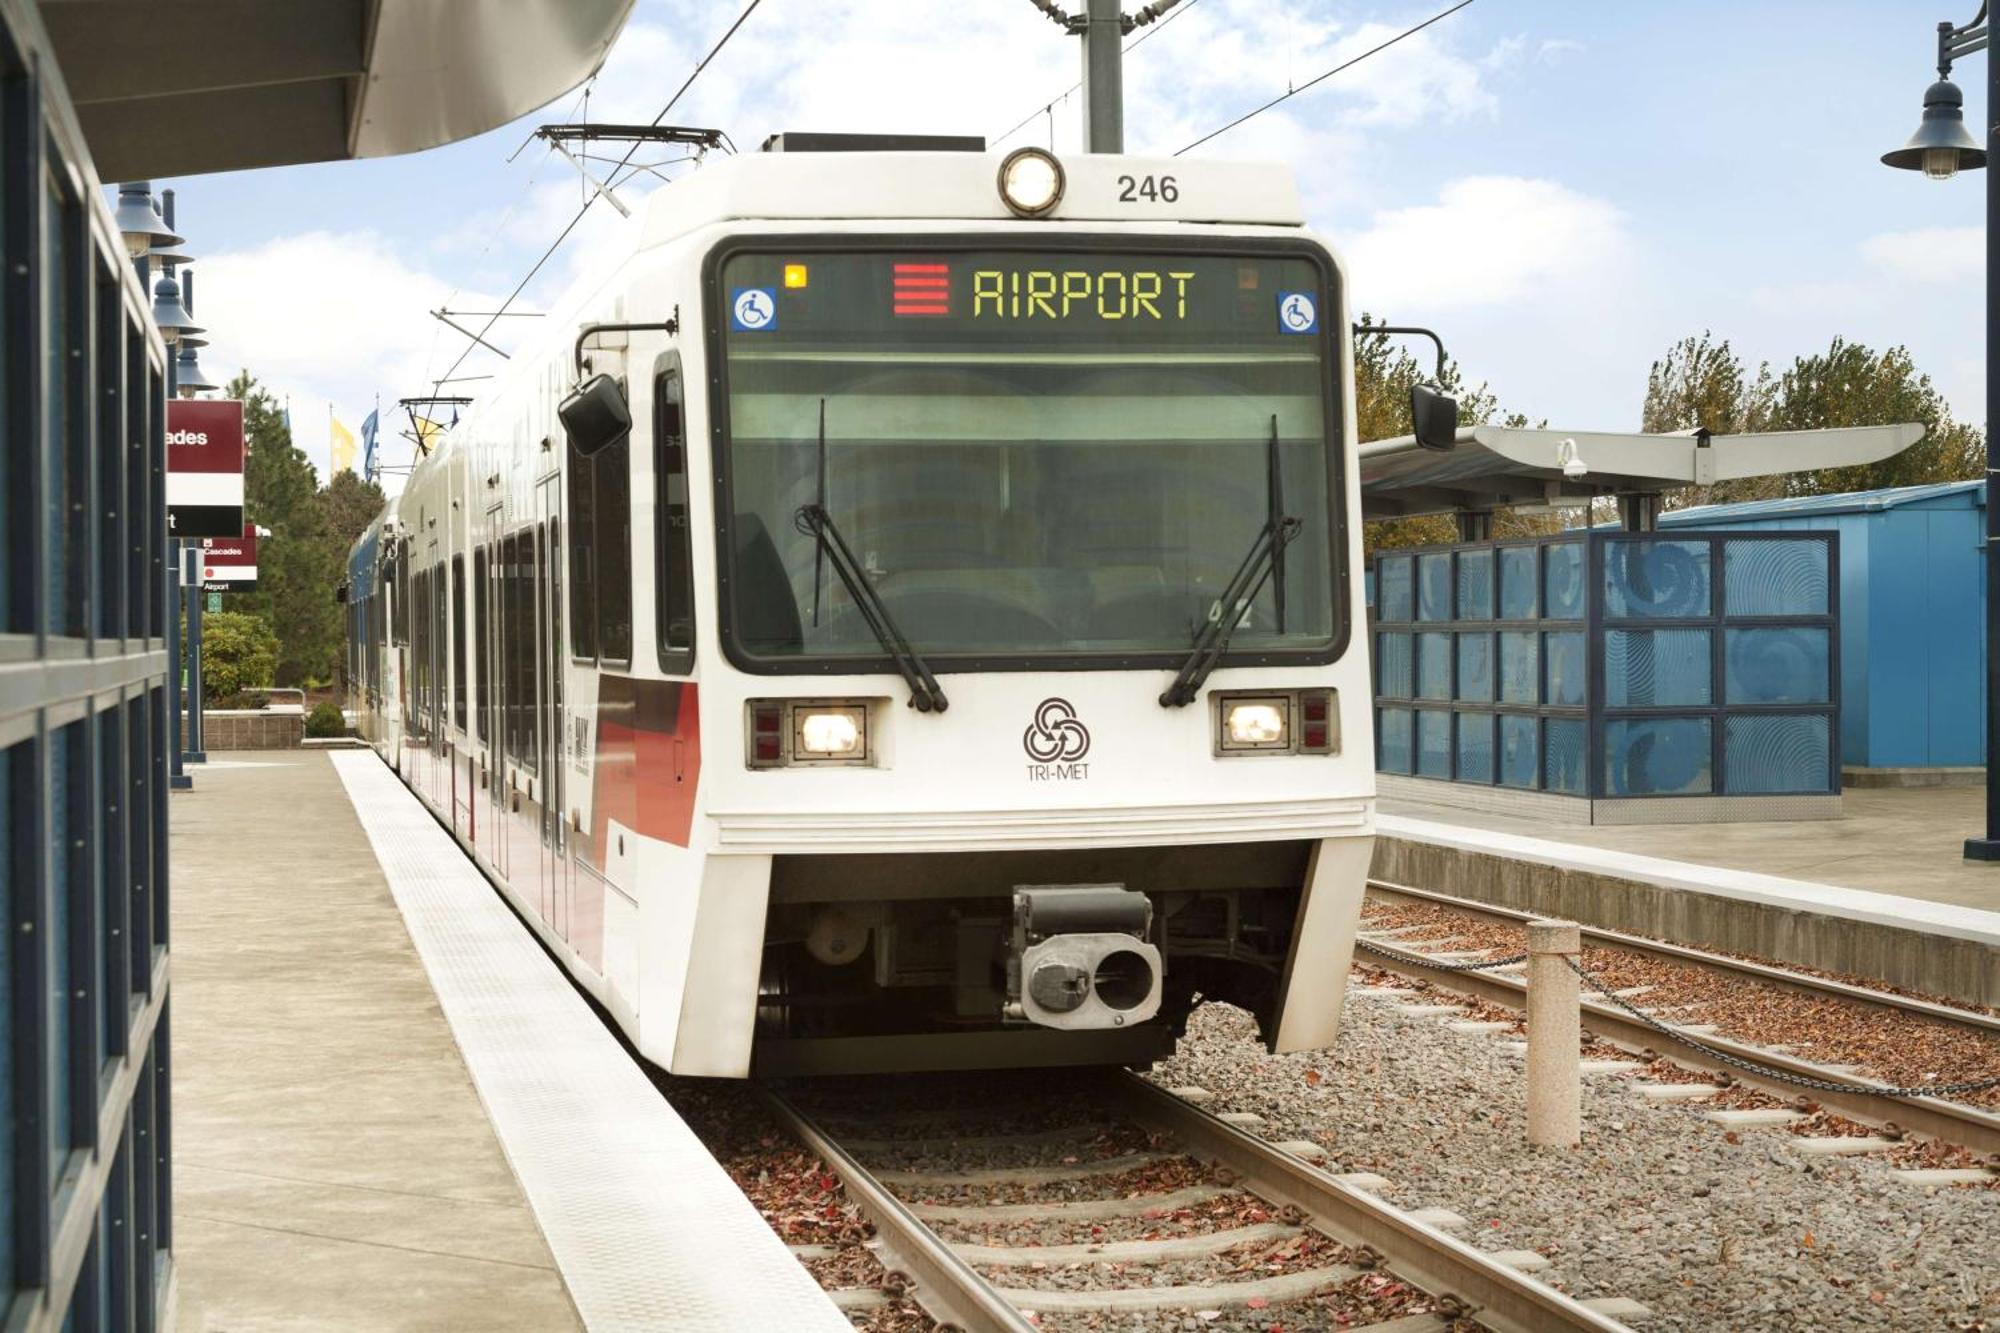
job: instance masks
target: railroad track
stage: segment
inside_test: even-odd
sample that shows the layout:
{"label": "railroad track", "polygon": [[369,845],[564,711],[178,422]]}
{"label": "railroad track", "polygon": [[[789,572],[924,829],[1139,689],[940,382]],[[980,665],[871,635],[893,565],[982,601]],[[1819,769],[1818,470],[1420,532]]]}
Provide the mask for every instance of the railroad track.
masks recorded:
{"label": "railroad track", "polygon": [[[1106,1126],[1149,1132],[1153,1149],[1102,1160],[1065,1156],[1061,1164],[992,1169],[988,1164],[917,1171],[863,1164],[862,1157],[927,1143],[910,1137],[867,1140],[836,1134],[801,1100],[767,1086],[760,1091],[774,1117],[841,1180],[848,1198],[875,1227],[879,1257],[887,1268],[908,1278],[917,1301],[935,1320],[971,1333],[1029,1333],[1067,1315],[1159,1313],[1173,1328],[1195,1310],[1251,1309],[1294,1327],[1285,1304],[1324,1294],[1377,1270],[1435,1300],[1435,1314],[1392,1317],[1377,1324],[1396,1333],[1438,1333],[1470,1319],[1498,1333],[1552,1330],[1621,1330],[1627,1326],[1323,1170],[1132,1074],[1119,1072],[1064,1089],[1064,1106],[1086,1116],[1072,1134],[1101,1138]],[[1206,1165],[1206,1184],[1122,1197],[993,1203],[979,1201],[979,1187],[1110,1176],[1180,1154]],[[1165,1238],[1105,1239],[1101,1223],[1154,1217],[1244,1194],[1267,1205],[1263,1222]],[[1301,1258],[1273,1276],[1175,1286],[1145,1280],[1159,1263],[1210,1263],[1231,1249],[1266,1246]],[[948,1160],[957,1149],[977,1158],[992,1145],[1061,1144],[1065,1130],[988,1136],[959,1126],[934,1141]],[[965,1233],[998,1224],[1048,1225],[1035,1245],[968,1242]],[[1101,1281],[1063,1289],[1012,1283],[1005,1275],[1082,1268]],[[1048,1239],[1081,1223],[1075,1244]],[[910,1200],[909,1193],[946,1196],[946,1204]],[[955,1227],[958,1240],[940,1234],[940,1227]]]}
{"label": "railroad track", "polygon": [[[1935,1097],[1884,1097],[1874,1090],[1889,1086],[1845,1068],[1815,1063],[1785,1052],[1703,1031],[1698,1040],[1725,1055],[1822,1084],[1809,1095],[1829,1110],[1863,1123],[1886,1126],[1959,1145],[1988,1155],[2000,1155],[2000,1115],[1990,1109]],[[1912,1019],[1941,1022],[2000,1037],[2000,1018],[1652,939],[1586,926],[1579,928],[1584,946],[1626,951],[1737,981],[1752,981],[1850,1003]],[[1749,1088],[1794,1099],[1801,1088],[1780,1078],[1763,1076],[1689,1045],[1673,1043],[1643,1022],[1584,989],[1581,1016],[1585,1031],[1630,1051],[1658,1050],[1683,1066],[1730,1076]],[[1460,971],[1428,963],[1391,937],[1370,941],[1396,950],[1393,955],[1370,953],[1367,960],[1372,966],[1511,1009],[1526,1010],[1526,980],[1502,971]],[[1536,918],[1534,914],[1403,885],[1370,880],[1369,896],[1388,903],[1421,903],[1489,921],[1518,926]],[[1461,953],[1437,962],[1463,961]]]}

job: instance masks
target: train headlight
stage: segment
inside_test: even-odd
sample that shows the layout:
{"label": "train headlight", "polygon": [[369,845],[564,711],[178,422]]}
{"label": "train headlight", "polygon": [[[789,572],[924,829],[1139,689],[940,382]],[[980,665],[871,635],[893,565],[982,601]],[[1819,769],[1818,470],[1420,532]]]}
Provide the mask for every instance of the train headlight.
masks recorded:
{"label": "train headlight", "polygon": [[1288,699],[1248,700],[1228,703],[1224,708],[1224,730],[1228,747],[1239,749],[1266,749],[1286,746],[1289,739]]}
{"label": "train headlight", "polygon": [[795,716],[799,752],[819,758],[854,758],[862,752],[865,718],[860,709],[841,709],[828,711],[796,711]]}
{"label": "train headlight", "polygon": [[814,700],[754,699],[747,701],[746,762],[750,768],[833,766],[868,766],[876,763],[870,728],[872,700]]}
{"label": "train headlight", "polygon": [[1059,161],[1045,150],[1030,147],[1018,149],[1004,159],[999,172],[999,190],[1004,202],[1019,216],[1034,218],[1045,216],[1055,208],[1062,198],[1065,186],[1065,174]]}
{"label": "train headlight", "polygon": [[1339,750],[1337,694],[1326,688],[1213,695],[1214,749],[1218,756],[1262,754],[1337,754]]}

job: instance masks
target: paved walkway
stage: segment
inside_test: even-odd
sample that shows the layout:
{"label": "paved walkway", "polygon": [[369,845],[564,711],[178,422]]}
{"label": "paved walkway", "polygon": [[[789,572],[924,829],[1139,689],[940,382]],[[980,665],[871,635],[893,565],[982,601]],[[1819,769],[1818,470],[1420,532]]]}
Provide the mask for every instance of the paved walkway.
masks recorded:
{"label": "paved walkway", "polygon": [[172,1013],[175,1227],[184,1330],[567,1330],[581,1327],[563,1281],[486,1117],[367,839],[326,754],[296,752],[225,754],[196,769],[195,791],[173,796]]}
{"label": "paved walkway", "polygon": [[1915,789],[1851,789],[1843,794],[1843,819],[1803,822],[1576,826],[1466,810],[1430,803],[1384,799],[1380,807],[1384,813],[1726,868],[1923,899],[1944,904],[2000,911],[2000,864],[1966,862],[1961,854],[1965,837],[1984,832],[1984,788],[1923,788]]}

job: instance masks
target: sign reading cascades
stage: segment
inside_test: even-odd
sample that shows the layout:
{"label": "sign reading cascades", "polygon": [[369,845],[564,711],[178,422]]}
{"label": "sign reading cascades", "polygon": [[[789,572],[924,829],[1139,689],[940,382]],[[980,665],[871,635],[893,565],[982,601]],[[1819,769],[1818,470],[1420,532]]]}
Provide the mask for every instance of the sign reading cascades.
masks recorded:
{"label": "sign reading cascades", "polygon": [[1087,779],[1089,765],[1082,762],[1091,748],[1090,732],[1077,717],[1074,706],[1061,697],[1052,697],[1037,706],[1033,721],[1023,734],[1024,750],[1032,762],[1026,767],[1030,781],[1070,781]]}
{"label": "sign reading cascades", "polygon": [[167,403],[166,427],[167,463],[166,493],[170,535],[176,538],[210,537],[236,539],[243,534],[245,436],[243,403],[239,400],[174,400]]}

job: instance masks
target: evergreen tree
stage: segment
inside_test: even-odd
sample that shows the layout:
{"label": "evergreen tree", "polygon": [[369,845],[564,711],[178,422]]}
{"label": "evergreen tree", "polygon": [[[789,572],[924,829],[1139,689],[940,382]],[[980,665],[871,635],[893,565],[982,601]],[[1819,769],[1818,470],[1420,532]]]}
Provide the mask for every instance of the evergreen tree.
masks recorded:
{"label": "evergreen tree", "polygon": [[331,681],[341,656],[344,621],[333,595],[344,564],[344,549],[335,546],[319,496],[318,476],[308,459],[293,443],[282,406],[245,371],[228,386],[228,395],[244,400],[246,436],[245,498],[247,519],[272,533],[258,542],[258,591],[231,595],[231,609],[265,618],[279,642],[276,684],[301,687]]}

